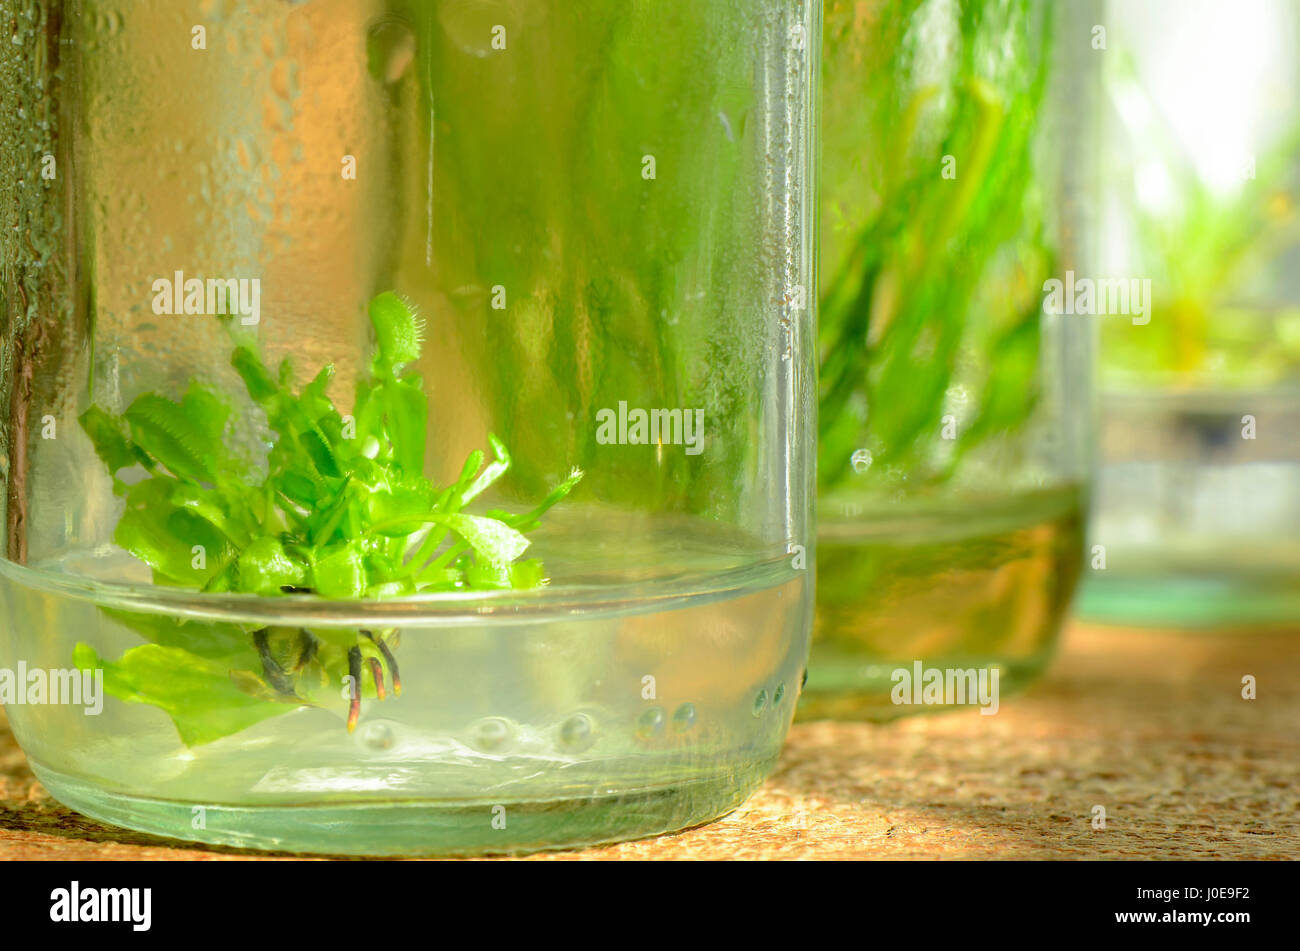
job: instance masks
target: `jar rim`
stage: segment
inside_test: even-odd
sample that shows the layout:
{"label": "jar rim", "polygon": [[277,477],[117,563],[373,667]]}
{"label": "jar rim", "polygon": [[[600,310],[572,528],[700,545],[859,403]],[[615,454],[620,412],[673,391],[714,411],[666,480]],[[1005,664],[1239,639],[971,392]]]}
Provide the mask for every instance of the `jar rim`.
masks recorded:
{"label": "jar rim", "polygon": [[465,591],[438,592],[361,600],[331,600],[310,593],[269,596],[237,592],[206,593],[187,588],[131,582],[111,581],[40,567],[24,566],[0,557],[0,576],[25,588],[126,611],[174,616],[181,619],[274,626],[381,629],[402,626],[453,627],[470,623],[533,624],[578,616],[658,612],[676,605],[732,597],[802,575],[788,556],[707,571],[693,571],[670,577],[611,583],[549,585],[529,590]]}

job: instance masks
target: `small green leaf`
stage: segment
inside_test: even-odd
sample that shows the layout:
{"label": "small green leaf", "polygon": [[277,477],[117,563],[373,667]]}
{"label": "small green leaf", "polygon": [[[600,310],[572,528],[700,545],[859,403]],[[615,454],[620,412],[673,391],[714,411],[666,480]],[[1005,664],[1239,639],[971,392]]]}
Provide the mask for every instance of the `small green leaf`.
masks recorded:
{"label": "small green leaf", "polygon": [[231,545],[241,544],[258,528],[257,521],[250,511],[250,500],[246,492],[239,486],[208,488],[196,484],[170,480],[165,483],[168,487],[167,500],[170,504],[208,522]]}
{"label": "small green leaf", "polygon": [[530,531],[535,528],[543,514],[570,494],[584,476],[582,470],[575,468],[566,479],[556,486],[538,506],[530,512],[518,515],[495,511],[488,513],[490,517],[499,518],[520,531]]}
{"label": "small green leaf", "polygon": [[129,612],[111,608],[101,608],[105,615],[131,629],[149,641],[164,646],[182,648],[201,657],[244,665],[253,663],[257,658],[251,645],[248,632],[236,624],[201,621],[164,614]]}
{"label": "small green leaf", "polygon": [[304,567],[287,556],[279,540],[268,535],[254,540],[240,553],[237,560],[240,591],[258,594],[278,594],[283,587],[303,585],[306,575]]}
{"label": "small green leaf", "polygon": [[179,405],[184,416],[205,441],[206,448],[220,450],[226,425],[230,415],[230,408],[213,391],[198,380],[193,380]]}
{"label": "small green leaf", "polygon": [[[460,505],[462,508],[484,491],[509,470],[511,463],[511,457],[503,442],[494,433],[488,433],[488,439],[496,458],[473,483],[459,493]],[[475,463],[474,468],[476,472],[482,455],[480,451],[477,457],[472,457]],[[462,482],[468,481],[462,472]]]}
{"label": "small green leaf", "polygon": [[74,650],[74,664],[81,670],[103,669],[105,692],[126,702],[145,703],[159,707],[172,718],[183,742],[188,746],[202,745],[240,731],[260,721],[286,712],[286,705],[251,697],[232,681],[230,668],[178,648],[149,644],[127,650],[117,662],[103,661],[89,645],[78,643]]}
{"label": "small green leaf", "polygon": [[509,587],[520,589],[530,589],[542,586],[546,582],[544,565],[540,559],[526,559],[515,563],[510,566]]}
{"label": "small green leaf", "polygon": [[491,518],[461,514],[449,515],[439,519],[465,540],[481,558],[487,561],[507,564],[513,561],[526,550],[530,543],[527,538],[504,522]]}
{"label": "small green leaf", "polygon": [[122,469],[149,460],[135,446],[128,437],[126,425],[122,419],[109,413],[96,405],[91,405],[79,418],[79,423],[90,439],[98,456],[112,475]]}
{"label": "small green leaf", "polygon": [[233,353],[231,363],[241,377],[250,396],[257,403],[264,404],[279,392],[279,387],[263,363],[253,350],[248,347],[239,347]]}
{"label": "small green leaf", "polygon": [[424,472],[425,443],[427,428],[427,399],[421,387],[415,382],[403,380],[387,384],[377,391],[381,396],[385,420],[392,445],[392,455],[400,471],[407,475],[418,475]]}
{"label": "small green leaf", "polygon": [[475,589],[507,589],[511,587],[511,565],[487,561],[472,562],[466,569],[466,582]]}
{"label": "small green leaf", "polygon": [[323,476],[336,478],[342,475],[329,445],[323,435],[314,428],[302,431],[298,437],[298,444],[310,459],[317,472]]}
{"label": "small green leaf", "polygon": [[217,478],[210,439],[199,426],[188,417],[180,405],[156,394],[146,393],[136,398],[124,414],[129,425],[133,442],[179,478],[195,481],[215,482]]}
{"label": "small green leaf", "polygon": [[399,485],[390,490],[368,493],[365,503],[367,518],[374,531],[389,537],[405,537],[429,522],[429,515],[435,508],[427,486]]}
{"label": "small green leaf", "polygon": [[312,574],[313,578],[312,586],[317,593],[324,597],[339,599],[355,599],[363,597],[367,590],[367,576],[363,554],[350,544],[339,546],[316,561]]}
{"label": "small green leaf", "polygon": [[293,502],[309,509],[314,507],[323,497],[321,487],[316,480],[299,472],[286,472],[280,477],[279,484],[280,491]]}
{"label": "small green leaf", "polygon": [[115,542],[154,569],[155,578],[178,584],[201,587],[219,570],[228,541],[210,522],[172,503],[170,495],[174,481],[167,479],[153,478],[134,485],[127,491],[127,504],[114,533]]}
{"label": "small green leaf", "polygon": [[463,586],[466,582],[465,571],[455,567],[442,567],[430,565],[425,567],[416,573],[413,580],[421,591],[434,591],[451,590]]}
{"label": "small green leaf", "polygon": [[424,323],[416,315],[412,307],[392,292],[383,292],[370,301],[368,312],[376,334],[377,348],[374,361],[376,375],[384,377],[392,376],[397,368],[418,359],[424,334]]}

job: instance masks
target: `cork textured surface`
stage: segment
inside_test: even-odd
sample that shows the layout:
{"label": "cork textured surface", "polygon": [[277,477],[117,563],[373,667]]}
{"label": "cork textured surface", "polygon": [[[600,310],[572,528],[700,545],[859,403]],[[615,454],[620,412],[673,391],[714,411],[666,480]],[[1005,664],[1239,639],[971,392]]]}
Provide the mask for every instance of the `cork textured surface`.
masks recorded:
{"label": "cork textured surface", "polygon": [[[1046,677],[1022,696],[1004,698],[996,716],[980,716],[975,709],[909,718],[885,725],[828,722],[795,725],[776,773],[749,802],[717,823],[680,834],[601,848],[541,855],[532,859],[857,859],[1300,858],[1300,633],[1287,631],[1204,633],[1162,632],[1077,625],[1066,631],[1061,652]],[[189,845],[121,830],[82,817],[52,800],[32,775],[6,726],[0,720],[0,859],[232,860],[285,858]],[[1243,699],[1242,677],[1256,677],[1256,699]],[[1097,805],[1105,809],[1105,828],[1093,828]]]}

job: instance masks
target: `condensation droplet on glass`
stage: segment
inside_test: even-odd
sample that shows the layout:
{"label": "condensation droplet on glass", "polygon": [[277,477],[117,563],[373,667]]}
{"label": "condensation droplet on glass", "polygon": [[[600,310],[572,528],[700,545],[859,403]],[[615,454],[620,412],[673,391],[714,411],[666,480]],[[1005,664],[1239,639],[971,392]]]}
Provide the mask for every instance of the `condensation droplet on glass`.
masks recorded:
{"label": "condensation droplet on glass", "polygon": [[408,23],[394,18],[383,18],[370,27],[367,39],[367,51],[368,67],[372,77],[387,84],[394,84],[403,78],[415,58],[417,46],[415,33]]}
{"label": "condensation droplet on glass", "polygon": [[477,722],[471,730],[472,742],[475,748],[483,752],[499,752],[509,743],[514,731],[510,721],[501,717],[487,717]]}
{"label": "condensation droplet on glass", "polygon": [[647,739],[657,736],[663,732],[666,719],[665,711],[660,707],[652,707],[643,712],[639,718],[636,732],[639,737]]}
{"label": "condensation droplet on glass", "polygon": [[860,474],[866,472],[870,467],[873,461],[872,453],[866,449],[858,449],[851,455],[851,463],[854,471]]}
{"label": "condensation droplet on glass", "polygon": [[581,752],[590,747],[594,741],[595,726],[591,718],[585,714],[578,713],[568,718],[561,726],[559,732],[559,742],[561,747],[572,752]]}
{"label": "condensation droplet on glass", "polygon": [[391,749],[396,744],[396,735],[391,721],[381,720],[376,720],[363,725],[358,734],[358,738],[362,745],[369,749],[379,751]]}
{"label": "condensation droplet on glass", "polygon": [[493,29],[505,26],[507,39],[517,29],[522,29],[529,21],[538,18],[537,5],[530,0],[443,0],[437,6],[437,16],[445,36],[464,53],[483,58],[493,54]]}
{"label": "condensation droplet on glass", "polygon": [[687,732],[695,724],[697,715],[695,706],[690,702],[681,704],[673,714],[673,721],[674,729],[679,733]]}

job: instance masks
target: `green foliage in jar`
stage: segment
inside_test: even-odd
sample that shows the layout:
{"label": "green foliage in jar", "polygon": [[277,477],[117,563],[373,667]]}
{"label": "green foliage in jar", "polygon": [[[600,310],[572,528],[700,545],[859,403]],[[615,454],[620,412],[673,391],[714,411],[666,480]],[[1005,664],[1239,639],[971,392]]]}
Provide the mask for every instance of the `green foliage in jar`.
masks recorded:
{"label": "green foliage in jar", "polygon": [[[1102,372],[1105,383],[1122,386],[1203,386],[1250,387],[1300,379],[1300,305],[1275,299],[1275,287],[1300,249],[1300,121],[1293,119],[1258,156],[1242,156],[1239,181],[1232,188],[1206,180],[1145,88],[1129,50],[1117,49],[1107,53],[1107,86],[1110,99],[1146,121],[1140,129],[1129,124],[1126,132],[1137,139],[1133,153],[1166,184],[1164,189],[1137,188],[1137,167],[1121,167],[1115,187],[1131,224],[1131,269],[1153,283],[1150,322],[1136,327],[1124,319],[1102,322]],[[1151,191],[1163,192],[1154,202]]]}
{"label": "green foliage in jar", "polygon": [[[994,435],[1016,430],[1030,417],[1037,402],[1042,285],[1054,265],[1037,180],[1039,136],[1051,57],[1052,4],[1023,0],[857,2],[826,0],[823,66],[823,183],[819,480],[823,490],[850,483],[877,488],[904,481],[914,488],[950,478],[963,455]],[[952,441],[938,438],[954,387],[964,391],[961,426]],[[853,455],[864,449],[874,461],[869,471],[854,474]]]}
{"label": "green foliage in jar", "polygon": [[[295,392],[293,367],[287,359],[273,372],[250,345],[237,346],[230,361],[274,433],[264,473],[227,444],[231,407],[218,393],[196,380],[178,402],[156,393],[140,394],[120,416],[93,405],[79,419],[126,504],[113,540],[152,569],[154,583],[204,592],[355,600],[466,590],[529,589],[547,582],[541,561],[522,558],[542,515],[571,491],[582,475],[576,470],[528,513],[467,512],[467,508],[512,466],[503,441],[489,433],[492,460],[476,449],[453,484],[439,486],[424,476],[427,401],[420,376],[408,368],[419,358],[424,325],[400,297],[386,291],[368,306],[377,345],[351,415],[340,414],[326,392],[334,370],[328,365]],[[397,631],[255,627],[113,611],[148,642],[106,662],[88,644],[77,645],[74,662],[83,669],[103,668],[107,692],[121,699],[159,706],[172,717],[185,744],[203,744],[305,704],[347,704],[349,730],[355,726],[363,693],[381,699],[402,687],[395,654]]]}

